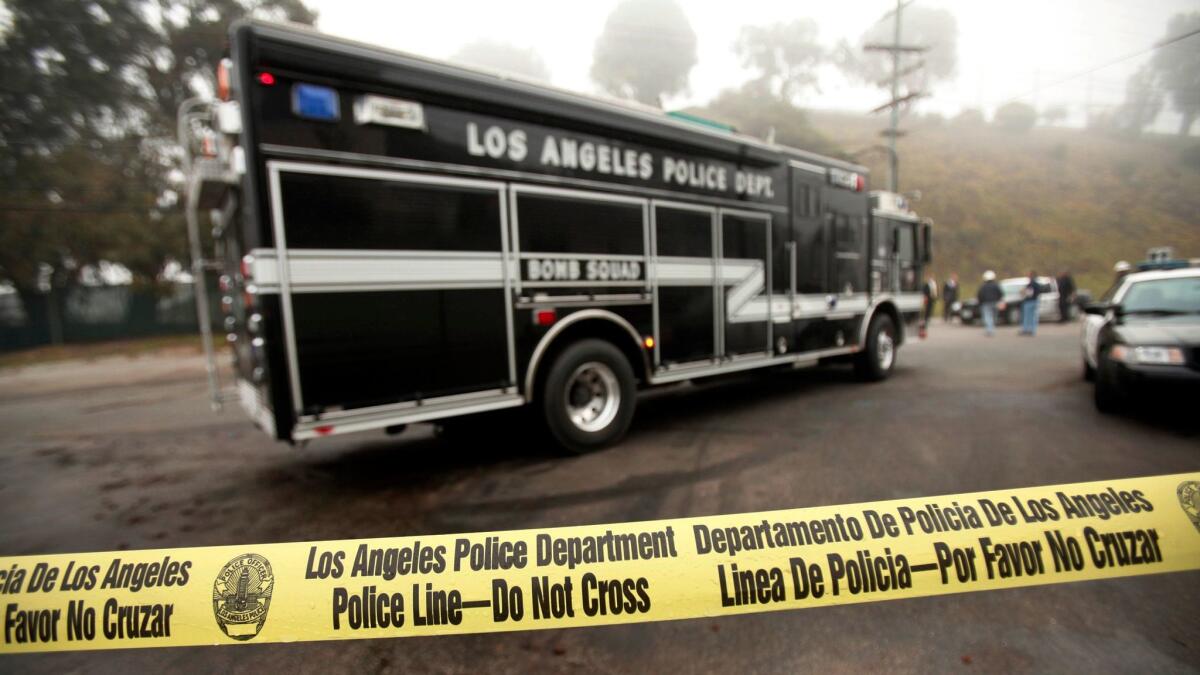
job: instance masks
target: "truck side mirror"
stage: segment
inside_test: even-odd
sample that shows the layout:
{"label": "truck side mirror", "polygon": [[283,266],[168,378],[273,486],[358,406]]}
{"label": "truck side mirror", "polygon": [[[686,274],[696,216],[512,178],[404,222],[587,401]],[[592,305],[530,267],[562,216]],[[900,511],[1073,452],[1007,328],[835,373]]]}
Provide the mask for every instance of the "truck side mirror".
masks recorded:
{"label": "truck side mirror", "polygon": [[929,264],[932,259],[932,221],[926,220],[922,222],[921,232],[922,258],[922,264]]}
{"label": "truck side mirror", "polygon": [[1092,315],[1105,315],[1113,307],[1110,303],[1097,302],[1095,303],[1089,303],[1083,306],[1083,311],[1086,313]]}

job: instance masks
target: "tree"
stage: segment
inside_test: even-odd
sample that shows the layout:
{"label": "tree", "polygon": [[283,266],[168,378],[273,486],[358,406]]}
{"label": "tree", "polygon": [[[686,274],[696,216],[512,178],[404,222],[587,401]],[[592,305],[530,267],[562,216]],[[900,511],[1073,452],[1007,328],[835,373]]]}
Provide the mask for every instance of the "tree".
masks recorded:
{"label": "tree", "polygon": [[[902,57],[901,70],[910,70],[901,79],[902,89],[907,92],[926,90],[932,83],[952,78],[957,68],[957,21],[949,10],[914,5],[905,7],[901,14],[901,42],[905,45],[929,47],[927,51],[916,57]],[[863,33],[856,48],[843,44],[838,57],[839,65],[850,75],[881,87],[890,87],[892,59],[889,51],[864,51],[863,46],[874,44],[891,44],[894,38],[896,14],[892,13]]]}
{"label": "tree", "polygon": [[1118,129],[1135,135],[1141,133],[1144,128],[1152,124],[1158,116],[1163,106],[1163,95],[1156,82],[1154,69],[1147,65],[1140,68],[1127,81],[1124,101],[1114,113],[1113,122]]}
{"label": "tree", "polygon": [[[1172,106],[1181,116],[1179,135],[1188,135],[1200,111],[1200,38],[1194,36],[1163,45],[1154,55],[1151,64],[1169,95]],[[1175,15],[1169,20],[1165,40],[1179,37],[1200,30],[1200,11]]]}
{"label": "tree", "polygon": [[840,149],[812,126],[808,117],[803,110],[765,90],[767,84],[761,80],[753,80],[736,89],[728,89],[723,91],[705,107],[694,111],[701,116],[720,120],[731,123],[740,131],[762,138],[772,137],[777,143],[824,154],[840,154]]}
{"label": "tree", "polygon": [[684,12],[674,0],[622,0],[609,15],[602,33],[596,42],[591,73],[592,78],[608,93],[659,107],[663,97],[683,91],[687,87],[688,75],[697,62],[696,37]]}
{"label": "tree", "polygon": [[550,81],[550,75],[545,63],[533,49],[522,49],[509,44],[485,39],[469,43],[463,46],[452,56],[451,60],[467,65],[515,74],[542,81]]}
{"label": "tree", "polygon": [[50,290],[51,326],[64,293],[84,269],[104,261],[127,266],[137,283],[153,284],[167,261],[184,255],[182,227],[168,197],[178,153],[173,151],[174,117],[179,102],[211,84],[213,68],[224,47],[227,25],[247,13],[311,22],[313,15],[297,0],[264,0],[249,4],[228,0],[88,0],[82,1],[8,0],[9,26],[0,47],[0,67],[4,80],[0,95],[0,203],[0,279],[14,285],[28,310],[36,297]]}
{"label": "tree", "polygon": [[215,94],[215,72],[217,62],[226,51],[229,26],[236,20],[247,17],[314,26],[317,15],[300,0],[158,0],[163,7],[162,44],[166,51],[159,54],[166,59],[156,67],[147,67],[144,72],[147,84],[154,93],[156,124],[165,125],[149,129],[150,135],[162,134],[174,139],[176,114],[182,101],[197,94]]}
{"label": "tree", "polygon": [[814,20],[806,18],[762,26],[751,26],[743,27],[735,44],[735,49],[745,67],[752,69],[756,74],[755,79],[764,83],[768,91],[779,101],[795,104],[797,96],[805,89],[816,86],[818,79],[816,69],[828,56],[828,51],[817,42],[818,26]]}
{"label": "tree", "polygon": [[1010,131],[1027,132],[1033,128],[1038,118],[1036,110],[1030,104],[1014,101],[1000,106],[995,112],[993,122],[996,126]]}
{"label": "tree", "polygon": [[953,125],[963,127],[982,127],[986,122],[983,112],[977,108],[965,108],[951,120]]}
{"label": "tree", "polygon": [[1062,105],[1052,105],[1041,111],[1040,118],[1047,126],[1054,126],[1065,120],[1069,117],[1068,109]]}

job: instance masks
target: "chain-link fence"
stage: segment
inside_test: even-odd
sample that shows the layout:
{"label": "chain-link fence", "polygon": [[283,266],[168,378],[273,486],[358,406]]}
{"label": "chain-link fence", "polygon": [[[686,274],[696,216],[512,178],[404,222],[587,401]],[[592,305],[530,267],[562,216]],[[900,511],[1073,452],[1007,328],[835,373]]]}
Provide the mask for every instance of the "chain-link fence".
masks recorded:
{"label": "chain-link fence", "polygon": [[[130,286],[77,286],[56,294],[21,295],[15,292],[0,292],[0,352],[8,352],[56,343],[79,343],[198,332],[194,287],[190,284],[172,284],[167,290],[136,290]],[[214,318],[214,330],[218,330],[222,315],[218,307],[220,295],[210,283],[211,314]]]}

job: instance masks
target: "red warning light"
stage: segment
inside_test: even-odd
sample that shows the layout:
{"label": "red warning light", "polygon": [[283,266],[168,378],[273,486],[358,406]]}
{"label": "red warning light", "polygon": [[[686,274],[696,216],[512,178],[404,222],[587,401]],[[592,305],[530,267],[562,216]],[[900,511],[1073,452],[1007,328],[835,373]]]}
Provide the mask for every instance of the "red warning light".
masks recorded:
{"label": "red warning light", "polygon": [[273,86],[276,82],[276,78],[272,73],[263,71],[258,74],[257,78],[260,84],[267,86]]}
{"label": "red warning light", "polygon": [[542,310],[538,310],[535,314],[535,323],[539,326],[549,326],[555,323],[557,317],[555,309],[544,309]]}

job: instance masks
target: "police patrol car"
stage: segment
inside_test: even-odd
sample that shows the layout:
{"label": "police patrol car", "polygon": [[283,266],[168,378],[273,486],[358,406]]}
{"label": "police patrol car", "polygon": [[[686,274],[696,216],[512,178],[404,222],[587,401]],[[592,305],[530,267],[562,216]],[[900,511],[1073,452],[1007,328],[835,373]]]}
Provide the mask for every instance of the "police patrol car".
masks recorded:
{"label": "police patrol car", "polygon": [[1094,398],[1096,407],[1102,412],[1117,412],[1135,399],[1135,395],[1175,389],[1181,401],[1193,400],[1200,391],[1200,268],[1175,266],[1128,274],[1103,301],[1086,307],[1090,318],[1097,318],[1094,335],[1089,337],[1088,325],[1084,329],[1085,376],[1095,381]]}
{"label": "police patrol car", "polygon": [[[864,167],[689,122],[663,113],[333,38],[303,29],[250,22],[231,29],[232,53],[219,67],[220,103],[189,103],[181,116],[182,135],[199,156],[190,163],[189,215],[196,272],[218,267],[228,341],[233,345],[239,399],[260,426],[281,440],[297,441],[520,406],[534,405],[560,445],[576,452],[619,440],[631,421],[637,389],[745,370],[808,365],[832,357],[851,358],[865,380],[887,378],[922,304],[918,283],[930,252],[930,222],[919,220],[899,195],[868,194]],[[199,219],[211,215],[217,255],[207,262],[200,250]],[[219,392],[216,367],[210,364],[210,384]]]}

